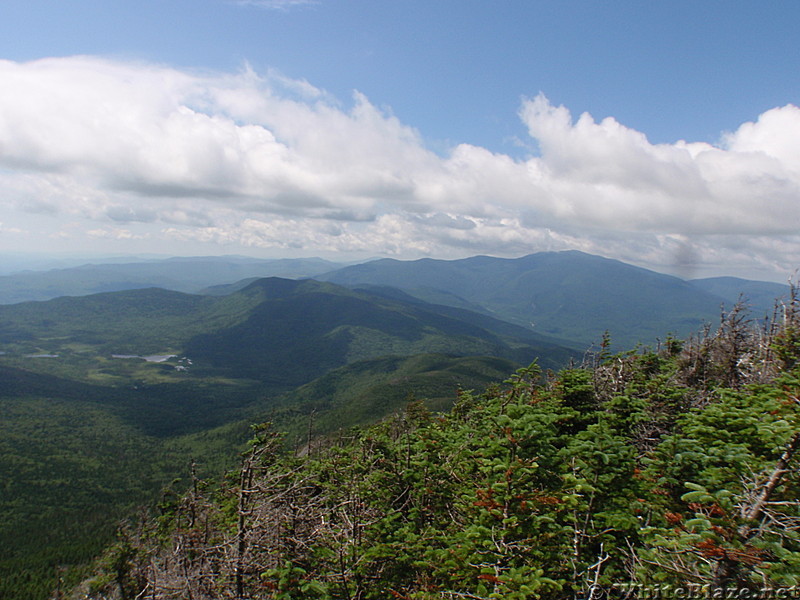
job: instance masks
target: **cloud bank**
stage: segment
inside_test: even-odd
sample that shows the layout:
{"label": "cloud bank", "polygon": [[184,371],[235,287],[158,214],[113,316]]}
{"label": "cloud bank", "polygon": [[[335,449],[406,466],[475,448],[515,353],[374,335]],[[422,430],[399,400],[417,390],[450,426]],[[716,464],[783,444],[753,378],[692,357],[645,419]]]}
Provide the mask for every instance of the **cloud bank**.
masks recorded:
{"label": "cloud bank", "polygon": [[461,143],[442,156],[427,149],[421,134],[357,92],[346,106],[307,82],[287,79],[275,73],[258,74],[247,68],[235,73],[186,72],[163,66],[87,57],[68,57],[21,63],[0,60],[0,219],[19,236],[37,234],[37,218],[62,223],[59,236],[90,239],[214,244],[219,252],[239,248],[294,250],[306,255],[330,252],[371,255],[456,257],[472,254],[516,255],[543,250],[576,248],[659,268],[748,270],[748,275],[792,273],[800,259],[800,108],[790,105],[775,108],[723,135],[716,143],[678,141],[672,144],[651,144],[644,135],[609,117],[598,121],[586,112],[576,118],[541,95],[523,100],[518,114],[539,153],[520,159]]}

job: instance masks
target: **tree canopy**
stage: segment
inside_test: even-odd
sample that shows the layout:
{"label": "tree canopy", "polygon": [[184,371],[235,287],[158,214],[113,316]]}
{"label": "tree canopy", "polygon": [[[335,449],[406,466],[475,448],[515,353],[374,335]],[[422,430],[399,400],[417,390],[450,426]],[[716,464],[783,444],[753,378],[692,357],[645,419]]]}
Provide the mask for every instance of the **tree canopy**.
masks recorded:
{"label": "tree canopy", "polygon": [[239,467],[220,483],[193,479],[188,494],[165,493],[156,517],[129,523],[99,563],[96,575],[74,593],[84,598],[248,598],[281,599],[588,598],[601,590],[633,597],[648,586],[690,586],[713,593],[800,585],[800,477],[795,456],[800,445],[800,368],[797,364],[799,343],[796,304],[789,305],[782,323],[764,326],[749,322],[737,308],[730,312],[718,332],[683,342],[671,338],[658,347],[608,357],[602,352],[583,365],[545,374],[534,364],[481,394],[462,389],[449,413],[433,413],[417,402],[376,425],[309,442],[287,453],[278,431],[259,425]]}

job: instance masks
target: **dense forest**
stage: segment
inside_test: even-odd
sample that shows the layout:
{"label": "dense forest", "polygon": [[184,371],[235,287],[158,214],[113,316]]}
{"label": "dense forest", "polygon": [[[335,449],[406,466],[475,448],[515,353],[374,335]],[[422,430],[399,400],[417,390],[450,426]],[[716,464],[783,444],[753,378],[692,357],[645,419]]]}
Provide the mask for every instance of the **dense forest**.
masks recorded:
{"label": "dense forest", "polygon": [[458,384],[479,391],[516,369],[523,357],[539,356],[542,365],[560,365],[576,353],[505,322],[464,311],[343,289],[334,285],[267,277],[222,296],[191,295],[154,288],[0,306],[0,549],[0,597],[4,600],[45,600],[61,579],[66,590],[89,574],[86,567],[112,540],[118,520],[141,505],[154,505],[162,488],[184,474],[193,459],[198,477],[217,477],[236,464],[237,453],[249,438],[249,424],[269,419],[286,435],[286,446],[306,438],[310,417],[319,436],[349,426],[371,423],[403,407],[409,394],[424,398],[432,409],[447,409]]}
{"label": "dense forest", "polygon": [[258,425],[239,465],[221,481],[203,479],[189,471],[184,486],[165,491],[155,512],[127,520],[96,566],[94,575],[63,597],[90,599],[254,598],[273,599],[551,599],[615,597],[645,598],[667,590],[710,597],[790,589],[800,584],[800,479],[796,455],[800,446],[800,315],[796,293],[778,320],[751,323],[740,306],[725,315],[720,327],[684,341],[670,338],[655,347],[611,355],[605,342],[599,352],[559,372],[543,371],[535,363],[482,393],[460,389],[449,412],[433,412],[411,398],[405,410],[376,424],[321,437],[310,432],[302,444],[287,444],[282,434],[268,424]]}

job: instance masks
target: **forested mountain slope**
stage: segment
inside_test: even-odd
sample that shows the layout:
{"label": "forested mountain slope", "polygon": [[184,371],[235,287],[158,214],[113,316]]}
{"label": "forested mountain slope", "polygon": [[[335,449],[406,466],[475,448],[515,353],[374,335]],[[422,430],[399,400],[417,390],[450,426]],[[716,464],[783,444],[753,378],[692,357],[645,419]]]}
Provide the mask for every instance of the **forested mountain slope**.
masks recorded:
{"label": "forested mountain slope", "polygon": [[457,314],[433,305],[402,301],[365,291],[349,291],[339,286],[310,280],[302,281],[265,279],[255,282],[236,295],[261,298],[261,302],[239,323],[212,333],[202,334],[187,340],[183,350],[192,359],[225,373],[232,372],[281,386],[298,386],[329,370],[356,361],[387,355],[405,356],[434,352],[461,356],[474,355],[499,356],[520,362],[537,355],[548,367],[564,363],[573,354],[551,340],[499,321],[463,311]]}
{"label": "forested mountain slope", "polygon": [[288,393],[281,398],[270,420],[278,422],[281,431],[287,432],[286,442],[290,446],[306,443],[309,434],[315,437],[333,435],[346,426],[369,425],[384,417],[401,410],[416,398],[432,410],[449,410],[459,389],[485,389],[503,379],[516,368],[516,363],[507,359],[492,357],[455,357],[438,354],[421,354],[409,357],[390,356],[357,362],[331,371],[319,378]]}
{"label": "forested mountain slope", "polygon": [[625,350],[639,343],[651,344],[668,333],[682,337],[698,331],[706,323],[716,323],[725,299],[679,279],[616,261],[575,251],[539,253],[515,259],[505,259],[482,256],[450,261],[429,259],[402,261],[386,259],[348,267],[315,278],[349,286],[370,285],[394,286],[427,301],[479,310],[543,334],[572,341],[585,348],[599,343],[605,331],[610,331],[616,348]]}
{"label": "forested mountain slope", "polygon": [[602,597],[665,597],[665,589],[718,597],[747,597],[764,590],[789,590],[800,584],[800,469],[800,336],[800,315],[795,302],[780,327],[751,327],[739,311],[732,311],[715,334],[684,343],[671,339],[658,350],[596,356],[596,362],[543,378],[537,366],[521,370],[483,395],[462,391],[450,413],[434,414],[413,402],[405,412],[372,427],[344,432],[340,437],[314,440],[302,453],[284,454],[280,434],[265,425],[258,427],[238,470],[219,483],[196,481],[187,495],[162,503],[159,517],[129,524],[98,565],[98,573],[75,591],[82,597],[208,598],[420,599],[455,598],[528,600]]}
{"label": "forested mountain slope", "polygon": [[0,599],[35,600],[48,598],[57,578],[72,582],[113,533],[114,521],[142,504],[152,504],[159,488],[185,472],[192,458],[199,476],[215,473],[236,462],[236,448],[245,442],[249,423],[269,418],[298,439],[307,439],[308,431],[329,432],[343,426],[374,421],[401,408],[413,396],[426,399],[433,408],[447,408],[459,386],[480,389],[536,356],[554,369],[577,357],[577,353],[516,326],[487,317],[384,294],[356,292],[328,283],[271,278],[257,281],[234,293],[218,297],[194,295],[154,288],[0,306],[0,463],[3,473],[0,501],[0,546],[14,546],[0,558]]}
{"label": "forested mountain slope", "polygon": [[536,356],[547,366],[561,365],[574,354],[553,340],[485,316],[367,292],[356,292],[328,283],[268,278],[258,280],[241,290],[225,296],[199,296],[153,288],[0,306],[0,346],[9,355],[44,353],[65,358],[95,354],[112,355],[178,354],[190,358],[196,372],[262,381],[282,390],[305,383],[332,369],[355,361],[386,355],[408,355],[431,352],[465,355],[501,356],[524,363]]}

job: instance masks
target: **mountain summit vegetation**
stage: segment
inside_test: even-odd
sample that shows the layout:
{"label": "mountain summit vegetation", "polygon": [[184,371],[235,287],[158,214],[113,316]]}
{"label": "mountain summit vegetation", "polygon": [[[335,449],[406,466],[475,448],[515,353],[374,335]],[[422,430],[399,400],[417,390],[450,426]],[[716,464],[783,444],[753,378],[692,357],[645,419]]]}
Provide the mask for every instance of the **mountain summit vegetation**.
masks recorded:
{"label": "mountain summit vegetation", "polygon": [[193,478],[186,494],[165,494],[154,516],[128,522],[98,564],[96,574],[76,589],[72,596],[97,600],[113,598],[414,599],[559,599],[609,596],[638,598],[670,588],[718,597],[800,585],[800,456],[800,307],[794,300],[779,323],[750,323],[739,307],[728,312],[718,330],[683,342],[669,338],[660,347],[612,355],[602,351],[585,364],[546,374],[534,363],[482,393],[460,390],[450,411],[435,414],[416,401],[379,424],[307,441],[294,452],[285,452],[280,433],[267,424],[257,426],[237,469],[218,482]]}

